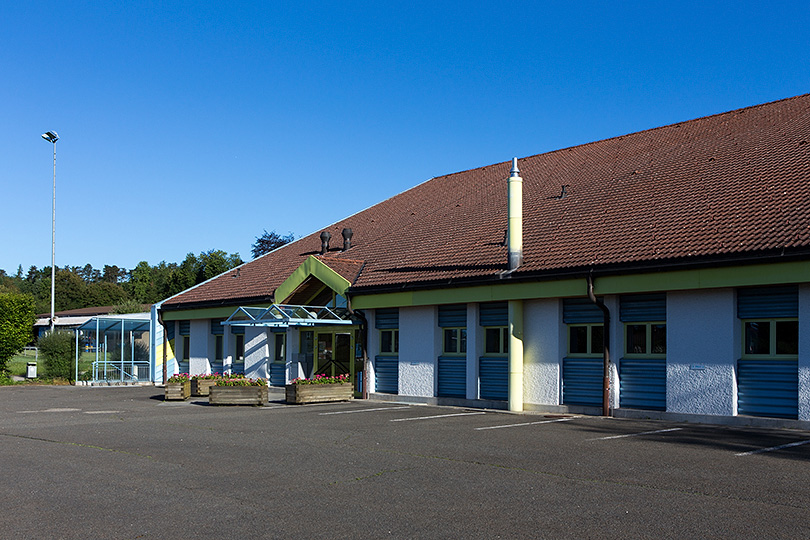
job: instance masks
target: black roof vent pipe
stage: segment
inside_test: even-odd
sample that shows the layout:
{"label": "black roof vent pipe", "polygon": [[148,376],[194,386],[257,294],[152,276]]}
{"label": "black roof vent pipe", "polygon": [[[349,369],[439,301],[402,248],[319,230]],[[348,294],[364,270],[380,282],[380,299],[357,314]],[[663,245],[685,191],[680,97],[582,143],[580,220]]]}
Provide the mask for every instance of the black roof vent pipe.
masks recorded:
{"label": "black roof vent pipe", "polygon": [[323,255],[327,253],[329,249],[329,242],[332,235],[327,231],[323,231],[320,235],[321,244],[321,248],[320,255]]}
{"label": "black roof vent pipe", "polygon": [[346,251],[351,248],[351,241],[353,234],[352,228],[344,228],[342,231],[343,242],[343,246],[342,251]]}

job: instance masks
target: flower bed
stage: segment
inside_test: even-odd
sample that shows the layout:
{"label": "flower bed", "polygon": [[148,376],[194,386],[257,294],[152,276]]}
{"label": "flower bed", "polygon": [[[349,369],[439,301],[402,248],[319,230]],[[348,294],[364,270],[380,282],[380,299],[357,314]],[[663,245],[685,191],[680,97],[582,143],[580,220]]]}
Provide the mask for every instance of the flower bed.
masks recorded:
{"label": "flower bed", "polygon": [[227,376],[217,373],[201,375],[196,375],[191,378],[191,395],[196,396],[208,396],[212,386],[216,385],[217,381]]}
{"label": "flower bed", "polygon": [[343,401],[353,400],[353,388],[348,374],[332,377],[319,375],[312,379],[294,379],[291,384],[285,386],[285,394],[286,402],[297,404]]}
{"label": "flower bed", "polygon": [[264,406],[268,401],[269,397],[267,384],[266,380],[261,378],[255,379],[251,379],[243,377],[225,377],[217,380],[215,385],[210,388],[209,395],[209,403],[213,405],[253,405]]}
{"label": "flower bed", "polygon": [[186,400],[191,394],[191,382],[187,373],[175,375],[166,381],[164,397],[164,400]]}

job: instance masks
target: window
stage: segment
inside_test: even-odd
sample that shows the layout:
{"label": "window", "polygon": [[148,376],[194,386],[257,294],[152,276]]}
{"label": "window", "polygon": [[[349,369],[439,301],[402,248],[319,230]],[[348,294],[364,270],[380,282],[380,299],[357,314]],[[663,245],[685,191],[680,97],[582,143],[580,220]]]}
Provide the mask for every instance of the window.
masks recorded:
{"label": "window", "polygon": [[508,354],[508,344],[509,340],[508,329],[507,327],[489,327],[485,329],[485,353],[492,355],[504,355]]}
{"label": "window", "polygon": [[467,304],[454,304],[452,305],[440,305],[438,308],[438,322],[443,334],[443,354],[452,355],[461,355],[466,354],[466,342],[467,334],[466,330],[467,314]]}
{"label": "window", "polygon": [[275,335],[275,361],[280,362],[285,362],[285,354],[286,334],[279,333]]}
{"label": "window", "polygon": [[183,336],[182,355],[183,360],[190,360],[190,336],[186,335]]}
{"label": "window", "polygon": [[215,360],[223,360],[223,335],[215,335]]}
{"label": "window", "polygon": [[743,325],[743,347],[742,356],[755,358],[774,357],[790,358],[798,356],[798,288],[794,285],[773,287],[760,287],[739,289],[737,295],[738,307],[738,316]]}
{"label": "window", "polygon": [[744,320],[744,343],[743,356],[798,356],[798,319],[772,319],[770,320]]}
{"label": "window", "polygon": [[624,353],[629,357],[652,357],[665,358],[666,352],[666,293],[646,293],[644,294],[622,295],[620,299],[620,320],[624,322],[625,348]]}
{"label": "window", "polygon": [[572,356],[598,356],[603,354],[603,324],[573,324],[568,327],[569,344],[568,354]]}
{"label": "window", "polygon": [[383,330],[380,330],[380,354],[397,354],[399,347],[399,333],[398,329],[387,329]]}
{"label": "window", "polygon": [[244,334],[236,334],[235,337],[235,348],[234,363],[244,363]]}
{"label": "window", "polygon": [[466,354],[466,337],[467,335],[466,328],[444,328],[444,341],[443,350],[444,354]]}
{"label": "window", "polygon": [[666,353],[666,324],[662,322],[655,322],[651,323],[634,323],[625,325],[625,353],[628,355],[659,355],[664,356]]}

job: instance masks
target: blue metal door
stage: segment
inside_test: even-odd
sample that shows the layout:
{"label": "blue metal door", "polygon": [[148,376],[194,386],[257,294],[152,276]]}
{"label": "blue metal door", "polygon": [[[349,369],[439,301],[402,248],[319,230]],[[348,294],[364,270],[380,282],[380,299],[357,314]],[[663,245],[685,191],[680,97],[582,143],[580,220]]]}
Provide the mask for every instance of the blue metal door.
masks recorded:
{"label": "blue metal door", "polygon": [[563,378],[562,403],[568,405],[602,406],[603,358],[563,358]]}
{"label": "blue metal door", "polygon": [[496,400],[500,400],[504,401],[508,400],[508,359],[504,357],[483,357],[479,359],[479,373],[480,395],[481,399]]}
{"label": "blue metal door", "polygon": [[740,359],[738,363],[738,412],[743,415],[786,418],[798,419],[798,365],[796,360],[760,360]]}
{"label": "blue metal door", "polygon": [[651,410],[666,410],[666,359],[622,359],[620,363],[620,407]]}
{"label": "blue metal door", "polygon": [[286,364],[282,362],[275,361],[270,363],[270,374],[269,372],[270,384],[273,386],[285,386],[286,382]]}
{"label": "blue metal door", "polygon": [[394,394],[398,394],[398,370],[399,362],[398,357],[391,357],[377,356],[375,359],[375,386],[376,392]]}
{"label": "blue metal door", "polygon": [[466,357],[439,357],[438,362],[438,395],[441,397],[455,397],[466,398]]}

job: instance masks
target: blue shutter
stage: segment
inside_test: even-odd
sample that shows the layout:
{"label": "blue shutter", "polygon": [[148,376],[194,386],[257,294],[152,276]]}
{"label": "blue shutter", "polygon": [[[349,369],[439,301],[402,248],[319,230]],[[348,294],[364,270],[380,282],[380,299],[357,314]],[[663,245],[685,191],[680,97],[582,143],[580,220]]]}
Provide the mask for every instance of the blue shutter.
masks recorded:
{"label": "blue shutter", "polygon": [[603,358],[563,358],[563,404],[569,405],[602,406]]}
{"label": "blue shutter", "polygon": [[166,340],[171,341],[175,339],[175,321],[168,321],[164,323],[164,327],[166,334]]}
{"label": "blue shutter", "polygon": [[503,357],[483,357],[479,359],[479,373],[480,395],[481,399],[496,400],[504,401],[508,400],[508,359]]}
{"label": "blue shutter", "polygon": [[658,294],[643,294],[622,296],[620,299],[620,320],[623,322],[639,322],[662,321],[666,321],[666,293]]}
{"label": "blue shutter", "polygon": [[737,290],[737,298],[738,318],[743,319],[798,317],[798,286],[762,287],[741,289]]}
{"label": "blue shutter", "polygon": [[738,363],[738,413],[744,415],[798,419],[798,364],[796,360],[760,360],[740,359]]}
{"label": "blue shutter", "polygon": [[451,397],[466,398],[466,357],[461,357],[439,357],[438,362],[438,395],[441,397]]}
{"label": "blue shutter", "polygon": [[187,336],[190,335],[190,321],[186,320],[184,321],[180,321],[179,324],[179,334],[183,336]]}
{"label": "blue shutter", "polygon": [[508,302],[492,302],[490,303],[483,303],[479,305],[479,325],[483,327],[504,326],[508,324]]}
{"label": "blue shutter", "polygon": [[235,335],[245,334],[245,327],[243,326],[231,326],[231,333]]}
{"label": "blue shutter", "polygon": [[567,324],[600,323],[604,322],[604,316],[602,311],[593,303],[589,299],[575,298],[570,299],[564,299],[563,310],[563,322]]}
{"label": "blue shutter", "polygon": [[224,335],[224,327],[220,323],[224,321],[224,319],[211,319],[210,325],[211,327],[210,331],[212,335]]}
{"label": "blue shutter", "polygon": [[399,308],[384,308],[375,310],[375,329],[399,329]]}
{"label": "blue shutter", "polygon": [[622,358],[620,364],[620,407],[627,408],[653,410],[666,410],[666,359],[626,359]]}
{"label": "blue shutter", "polygon": [[439,306],[439,327],[448,327],[452,328],[457,327],[466,327],[467,323],[466,304],[457,304],[453,305],[445,305]]}
{"label": "blue shutter", "polygon": [[286,380],[286,367],[285,363],[281,362],[270,362],[270,385],[275,386],[285,386]]}
{"label": "blue shutter", "polygon": [[381,393],[398,394],[398,373],[399,359],[395,356],[377,356],[375,359],[375,386],[376,392]]}

